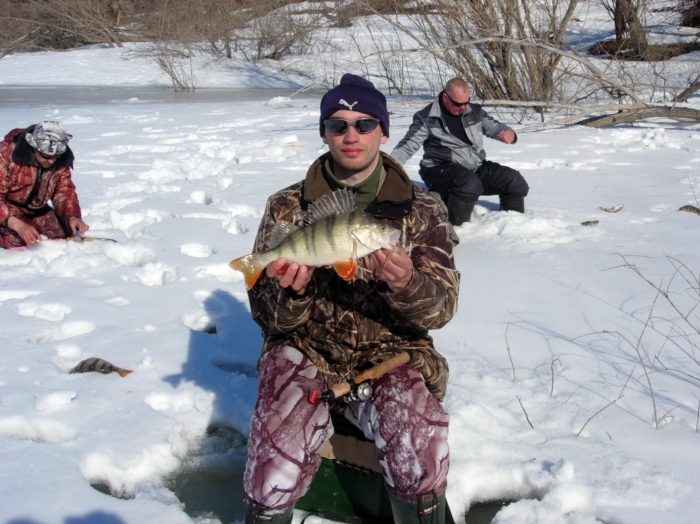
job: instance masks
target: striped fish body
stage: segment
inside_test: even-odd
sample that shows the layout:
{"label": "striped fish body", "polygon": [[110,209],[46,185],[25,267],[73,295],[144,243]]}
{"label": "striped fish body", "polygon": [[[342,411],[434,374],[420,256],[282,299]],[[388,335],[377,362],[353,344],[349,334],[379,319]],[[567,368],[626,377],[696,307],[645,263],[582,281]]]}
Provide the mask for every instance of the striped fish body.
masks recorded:
{"label": "striped fish body", "polygon": [[700,215],[700,210],[698,207],[691,205],[684,205],[677,210],[680,211],[694,213]]}
{"label": "striped fish body", "polygon": [[120,368],[100,358],[92,357],[82,361],[69,372],[71,373],[98,372],[104,374],[108,374],[112,372],[118,373],[122,377],[124,377],[133,371]]}
{"label": "striped fish body", "polygon": [[325,266],[332,265],[340,276],[346,280],[351,280],[356,273],[357,260],[381,248],[393,249],[399,241],[400,231],[359,210],[353,210],[343,213],[324,217],[292,233],[281,241],[279,245],[264,252],[248,255],[234,260],[229,264],[231,268],[244,274],[247,290],[253,286],[266,266],[279,258],[307,266]]}

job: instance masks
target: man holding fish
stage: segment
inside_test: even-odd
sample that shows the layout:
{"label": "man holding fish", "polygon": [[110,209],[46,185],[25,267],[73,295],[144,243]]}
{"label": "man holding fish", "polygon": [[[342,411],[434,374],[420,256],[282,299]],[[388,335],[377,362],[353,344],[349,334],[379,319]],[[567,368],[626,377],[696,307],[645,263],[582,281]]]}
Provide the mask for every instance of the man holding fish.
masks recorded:
{"label": "man holding fish", "polygon": [[[252,254],[232,261],[231,266],[245,274],[253,317],[263,330],[264,344],[258,365],[259,379],[258,399],[251,425],[244,485],[247,506],[245,524],[289,524],[295,502],[306,493],[320,463],[319,449],[334,432],[329,410],[340,413],[376,442],[396,524],[444,523],[446,478],[449,462],[447,439],[448,417],[442,407],[448,376],[447,362],[435,349],[427,330],[443,327],[456,313],[459,281],[452,254],[447,210],[439,198],[412,182],[397,162],[379,150],[389,137],[389,117],[385,97],[367,80],[347,73],[321,100],[320,134],[330,150],[312,164],[304,180],[269,197]],[[410,361],[372,380],[373,396],[368,400],[344,397],[331,402],[315,401],[315,392],[321,392],[403,352],[410,354]]]}

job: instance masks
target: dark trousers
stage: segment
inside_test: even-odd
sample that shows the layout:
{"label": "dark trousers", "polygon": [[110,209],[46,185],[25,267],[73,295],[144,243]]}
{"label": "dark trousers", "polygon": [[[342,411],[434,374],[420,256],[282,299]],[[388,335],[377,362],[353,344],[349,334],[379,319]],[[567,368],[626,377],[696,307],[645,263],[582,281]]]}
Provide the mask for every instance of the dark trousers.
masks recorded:
{"label": "dark trousers", "polygon": [[438,192],[446,204],[451,193],[475,202],[482,195],[516,195],[524,197],[528,195],[529,187],[524,178],[518,171],[494,162],[484,161],[480,167],[473,171],[454,163],[447,163],[429,168],[420,166],[419,174],[429,190]]}

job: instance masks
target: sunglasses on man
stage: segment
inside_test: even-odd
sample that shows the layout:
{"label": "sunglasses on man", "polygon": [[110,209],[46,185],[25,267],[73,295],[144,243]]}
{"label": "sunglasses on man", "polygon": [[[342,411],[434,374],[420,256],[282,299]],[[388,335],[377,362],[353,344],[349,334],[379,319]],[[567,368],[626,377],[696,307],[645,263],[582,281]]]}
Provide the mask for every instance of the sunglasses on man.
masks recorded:
{"label": "sunglasses on man", "polygon": [[447,92],[444,92],[445,96],[449,99],[452,104],[457,107],[466,107],[470,100],[468,99],[464,102],[458,102],[451,98]]}
{"label": "sunglasses on man", "polygon": [[360,134],[366,134],[375,130],[379,126],[380,121],[376,119],[366,118],[351,121],[342,119],[328,119],[324,120],[324,125],[331,133],[338,134],[344,134],[351,125]]}

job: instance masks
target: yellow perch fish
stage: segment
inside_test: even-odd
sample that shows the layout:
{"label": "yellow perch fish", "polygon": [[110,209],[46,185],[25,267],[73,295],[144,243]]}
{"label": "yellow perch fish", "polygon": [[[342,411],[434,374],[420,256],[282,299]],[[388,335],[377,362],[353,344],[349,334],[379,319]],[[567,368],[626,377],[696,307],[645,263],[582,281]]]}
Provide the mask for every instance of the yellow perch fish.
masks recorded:
{"label": "yellow perch fish", "polygon": [[100,358],[92,357],[82,361],[71,370],[70,373],[82,373],[95,371],[104,374],[108,374],[112,372],[118,373],[122,377],[124,377],[133,371],[120,368]]}
{"label": "yellow perch fish", "polygon": [[357,260],[381,248],[392,249],[399,243],[400,234],[399,230],[357,209],[355,195],[349,191],[335,191],[316,200],[309,208],[309,216],[305,219],[303,227],[297,229],[285,223],[275,228],[272,233],[269,250],[244,256],[234,260],[229,264],[231,268],[244,274],[247,289],[251,289],[267,265],[281,257],[288,261],[308,266],[326,266],[331,265],[342,278],[349,281],[354,277],[357,267]]}

